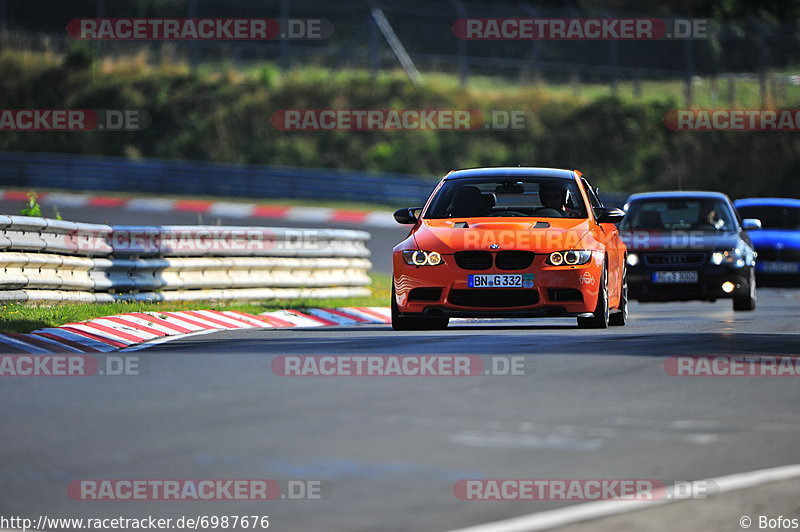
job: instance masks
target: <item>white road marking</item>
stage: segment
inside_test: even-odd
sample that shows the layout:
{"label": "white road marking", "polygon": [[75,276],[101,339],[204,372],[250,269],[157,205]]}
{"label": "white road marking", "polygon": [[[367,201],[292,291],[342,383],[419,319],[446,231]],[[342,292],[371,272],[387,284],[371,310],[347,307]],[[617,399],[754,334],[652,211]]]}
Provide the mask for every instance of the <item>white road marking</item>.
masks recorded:
{"label": "white road marking", "polygon": [[[450,531],[451,532],[534,532],[553,529],[559,527],[609,516],[646,509],[682,500],[672,497],[672,487],[667,489],[666,496],[647,501],[639,500],[630,501],[616,500],[606,500],[574,505],[556,509]],[[733,474],[700,481],[717,485],[719,494],[753,487],[768,483],[800,478],[800,463],[778,467]]]}

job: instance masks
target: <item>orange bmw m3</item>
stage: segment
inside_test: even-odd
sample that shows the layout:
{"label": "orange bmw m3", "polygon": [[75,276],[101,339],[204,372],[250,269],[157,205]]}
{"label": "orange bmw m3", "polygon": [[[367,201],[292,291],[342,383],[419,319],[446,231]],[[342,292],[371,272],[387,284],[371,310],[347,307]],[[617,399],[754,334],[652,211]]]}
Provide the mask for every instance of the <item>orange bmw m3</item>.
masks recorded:
{"label": "orange bmw m3", "polygon": [[413,226],[408,237],[393,248],[392,326],[396,330],[440,329],[447,327],[450,317],[513,318],[526,317],[576,317],[578,326],[584,328],[605,328],[609,325],[624,325],[629,317],[625,269],[626,249],[615,224],[625,215],[622,210],[604,207],[595,190],[580,172],[560,169],[515,167],[499,167],[451,171],[438,183],[424,207],[401,209],[393,214],[397,222]]}

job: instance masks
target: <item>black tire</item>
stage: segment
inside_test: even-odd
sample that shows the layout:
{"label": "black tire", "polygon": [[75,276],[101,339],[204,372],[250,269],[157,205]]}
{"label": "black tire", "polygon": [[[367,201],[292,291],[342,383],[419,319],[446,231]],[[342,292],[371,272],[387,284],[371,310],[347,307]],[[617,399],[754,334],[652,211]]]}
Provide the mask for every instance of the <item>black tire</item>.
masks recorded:
{"label": "black tire", "polygon": [[592,328],[603,329],[607,328],[609,324],[610,312],[608,301],[608,278],[605,264],[601,275],[600,288],[597,304],[592,317],[577,317],[578,328]]}
{"label": "black tire", "polygon": [[449,321],[449,317],[414,317],[400,316],[396,301],[394,287],[392,287],[391,300],[391,309],[392,329],[398,331],[421,330],[438,330],[447,328]]}
{"label": "black tire", "polygon": [[751,268],[746,295],[736,296],[733,299],[733,311],[751,311],[755,310],[757,301],[756,288],[756,284],[754,268]]}
{"label": "black tire", "polygon": [[609,326],[623,326],[627,324],[629,311],[628,308],[628,290],[626,273],[624,271],[621,290],[621,298],[619,306],[617,307],[617,311],[609,316]]}

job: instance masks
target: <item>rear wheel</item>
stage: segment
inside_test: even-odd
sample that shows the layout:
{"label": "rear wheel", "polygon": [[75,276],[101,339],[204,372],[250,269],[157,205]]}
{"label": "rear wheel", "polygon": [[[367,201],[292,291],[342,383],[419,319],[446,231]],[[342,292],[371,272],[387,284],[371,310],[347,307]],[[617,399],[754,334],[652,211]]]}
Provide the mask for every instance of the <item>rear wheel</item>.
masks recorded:
{"label": "rear wheel", "polygon": [[434,330],[445,329],[449,323],[449,317],[408,317],[399,315],[399,310],[397,306],[394,287],[392,287],[391,300],[391,312],[392,326],[393,330],[401,331],[414,330]]}
{"label": "rear wheel", "polygon": [[626,275],[626,271],[623,275],[621,290],[620,303],[616,312],[610,315],[609,320],[609,325],[614,326],[622,326],[626,325],[628,318],[628,289]]}
{"label": "rear wheel", "polygon": [[606,267],[604,266],[600,281],[600,288],[596,308],[591,317],[577,317],[578,328],[600,328],[604,329],[608,327],[610,314],[608,299],[608,284]]}
{"label": "rear wheel", "polygon": [[734,311],[751,311],[755,310],[757,297],[756,296],[756,284],[754,268],[751,268],[750,276],[749,277],[747,293],[741,296],[737,296],[733,298],[733,307]]}

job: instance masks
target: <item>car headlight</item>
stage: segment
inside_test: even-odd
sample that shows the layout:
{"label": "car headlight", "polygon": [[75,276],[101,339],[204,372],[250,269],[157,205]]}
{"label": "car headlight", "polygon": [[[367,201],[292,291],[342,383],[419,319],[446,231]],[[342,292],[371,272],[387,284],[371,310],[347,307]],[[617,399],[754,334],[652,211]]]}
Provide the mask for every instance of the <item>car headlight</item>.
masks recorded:
{"label": "car headlight", "polygon": [[710,262],[714,265],[721,265],[725,263],[733,265],[736,267],[740,268],[744,266],[745,262],[743,258],[744,254],[743,250],[737,247],[731,250],[720,251],[716,251],[711,254]]}
{"label": "car headlight", "polygon": [[588,250],[570,250],[566,251],[560,251],[552,252],[547,258],[546,263],[554,266],[569,265],[580,265],[588,263],[591,260],[592,252]]}
{"label": "car headlight", "polygon": [[443,263],[443,259],[440,253],[434,251],[412,250],[402,252],[403,259],[406,264],[417,266],[436,266]]}
{"label": "car headlight", "polygon": [[718,252],[713,252],[711,256],[711,263],[715,265],[721,265],[724,261],[725,263],[725,254],[726,253],[717,251]]}
{"label": "car headlight", "polygon": [[628,253],[626,260],[627,264],[632,267],[636,266],[639,262],[639,258],[637,254],[635,253]]}

